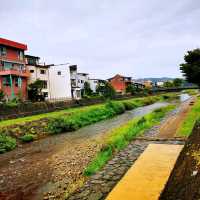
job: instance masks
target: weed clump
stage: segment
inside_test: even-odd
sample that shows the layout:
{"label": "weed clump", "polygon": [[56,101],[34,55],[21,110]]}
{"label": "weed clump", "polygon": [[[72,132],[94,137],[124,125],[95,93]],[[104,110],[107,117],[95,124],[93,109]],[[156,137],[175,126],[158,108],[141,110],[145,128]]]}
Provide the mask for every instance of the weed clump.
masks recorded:
{"label": "weed clump", "polygon": [[13,150],[16,146],[16,139],[13,138],[9,136],[3,135],[5,134],[0,134],[0,155],[1,153],[5,153],[5,152]]}

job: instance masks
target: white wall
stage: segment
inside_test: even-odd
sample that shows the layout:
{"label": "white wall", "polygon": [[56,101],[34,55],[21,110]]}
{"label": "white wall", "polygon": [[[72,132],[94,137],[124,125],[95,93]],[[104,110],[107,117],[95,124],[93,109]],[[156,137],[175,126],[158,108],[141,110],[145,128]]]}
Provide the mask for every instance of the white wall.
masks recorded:
{"label": "white wall", "polygon": [[[52,99],[58,100],[71,99],[71,89],[70,74],[69,67],[66,65],[62,66],[54,66],[50,67],[49,71],[50,87],[50,93],[49,98]],[[58,72],[61,72],[61,75],[58,74]]]}
{"label": "white wall", "polygon": [[90,79],[89,81],[91,90],[94,92],[96,92],[96,89],[98,84],[98,80]]}

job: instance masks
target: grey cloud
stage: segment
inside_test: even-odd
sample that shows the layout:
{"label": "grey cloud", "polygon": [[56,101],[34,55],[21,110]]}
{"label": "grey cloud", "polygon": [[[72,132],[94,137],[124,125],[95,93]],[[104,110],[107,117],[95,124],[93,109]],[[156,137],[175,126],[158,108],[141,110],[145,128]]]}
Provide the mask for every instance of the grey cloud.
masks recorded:
{"label": "grey cloud", "polygon": [[0,18],[1,36],[6,38],[24,42],[28,44],[30,54],[42,56],[46,62],[53,63],[60,63],[68,61],[72,63],[76,63],[80,66],[80,70],[88,72],[94,77],[107,78],[117,73],[138,77],[159,76],[180,76],[179,65],[182,62],[184,53],[188,50],[200,46],[200,25],[199,21],[200,15],[200,0],[170,0],[166,1],[154,0],[76,0],[71,1],[67,0],[8,0],[1,2],[0,13]]}

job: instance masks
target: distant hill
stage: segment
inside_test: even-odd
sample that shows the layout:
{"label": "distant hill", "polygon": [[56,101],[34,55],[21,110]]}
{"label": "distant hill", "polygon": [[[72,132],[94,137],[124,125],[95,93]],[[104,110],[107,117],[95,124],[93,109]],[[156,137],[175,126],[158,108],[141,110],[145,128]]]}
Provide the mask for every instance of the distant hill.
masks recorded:
{"label": "distant hill", "polygon": [[162,78],[146,78],[136,79],[134,80],[140,82],[144,81],[149,80],[153,82],[153,83],[160,82],[164,82],[174,80],[174,78],[164,77],[160,77]]}

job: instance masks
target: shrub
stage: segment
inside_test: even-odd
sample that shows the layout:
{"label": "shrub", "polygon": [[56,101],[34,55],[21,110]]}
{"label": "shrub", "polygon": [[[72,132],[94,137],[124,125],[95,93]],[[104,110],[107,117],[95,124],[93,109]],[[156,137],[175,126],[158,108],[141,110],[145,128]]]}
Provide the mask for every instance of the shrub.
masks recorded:
{"label": "shrub", "polygon": [[131,110],[137,107],[136,103],[129,101],[124,101],[123,103],[125,107],[126,110]]}
{"label": "shrub", "polygon": [[4,153],[8,151],[13,150],[16,146],[16,139],[13,138],[9,136],[3,135],[5,134],[0,134],[0,153]]}
{"label": "shrub", "polygon": [[24,136],[20,137],[20,140],[24,142],[31,142],[37,137],[35,135],[31,134],[25,134]]}
{"label": "shrub", "polygon": [[111,109],[113,110],[115,114],[120,114],[124,113],[126,109],[125,108],[124,104],[122,102],[118,102],[108,101],[106,104],[106,108]]}
{"label": "shrub", "polygon": [[47,129],[49,133],[55,134],[63,132],[65,129],[65,121],[63,117],[62,118],[60,117],[58,118],[54,118],[50,119]]}

